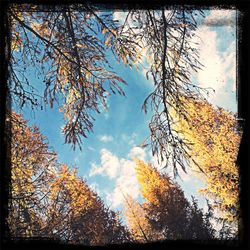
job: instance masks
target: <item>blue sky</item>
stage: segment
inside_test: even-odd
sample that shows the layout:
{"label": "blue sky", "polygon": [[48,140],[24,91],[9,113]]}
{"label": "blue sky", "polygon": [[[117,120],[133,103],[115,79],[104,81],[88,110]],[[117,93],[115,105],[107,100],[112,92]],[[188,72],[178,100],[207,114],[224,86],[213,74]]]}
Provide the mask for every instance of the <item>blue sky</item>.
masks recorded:
{"label": "blue sky", "polygon": [[[38,125],[43,135],[47,136],[50,145],[58,154],[59,161],[78,168],[78,174],[86,179],[87,183],[92,186],[108,205],[115,209],[121,209],[123,201],[123,194],[128,193],[137,200],[139,197],[139,187],[135,177],[133,157],[136,157],[153,163],[161,168],[148,149],[136,147],[141,143],[149,136],[148,124],[150,120],[150,112],[146,115],[142,112],[141,107],[144,100],[153,88],[153,83],[145,78],[145,71],[127,68],[121,64],[116,64],[114,60],[112,64],[115,70],[129,85],[123,87],[127,97],[116,95],[111,95],[108,99],[109,111],[103,109],[102,113],[95,116],[96,120],[94,123],[94,133],[90,134],[87,139],[84,139],[82,152],[77,147],[74,152],[70,145],[64,144],[64,138],[61,132],[61,129],[64,123],[63,114],[58,111],[56,104],[53,109],[47,108],[43,110],[34,111],[34,116],[29,109],[24,108],[24,114],[29,123]],[[235,112],[237,111],[236,95],[236,42],[235,11],[225,10],[213,10],[208,11],[197,32],[200,38],[200,43],[199,47],[201,61],[204,65],[204,69],[193,76],[193,80],[204,87],[211,87],[215,89],[215,93],[211,92],[209,101],[228,110]],[[181,174],[183,181],[177,180],[183,188],[188,198],[192,195],[196,196],[199,200],[200,206],[204,206],[204,198],[195,191],[204,184],[192,174],[189,175]],[[115,12],[114,17],[121,20],[124,18],[124,14],[120,12]],[[31,70],[31,80],[35,80],[37,85],[42,83],[33,75]],[[219,26],[213,25],[220,21],[223,25]]]}

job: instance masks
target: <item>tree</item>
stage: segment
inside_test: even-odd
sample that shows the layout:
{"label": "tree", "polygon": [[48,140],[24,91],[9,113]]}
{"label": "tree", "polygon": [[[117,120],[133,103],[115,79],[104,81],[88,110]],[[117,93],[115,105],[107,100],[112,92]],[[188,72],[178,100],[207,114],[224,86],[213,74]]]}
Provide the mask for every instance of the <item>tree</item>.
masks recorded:
{"label": "tree", "polygon": [[[186,199],[183,192],[178,185],[171,180],[168,175],[159,173],[156,168],[151,165],[138,160],[136,161],[137,166],[136,171],[138,181],[141,186],[141,194],[145,200],[141,207],[145,213],[140,212],[140,216],[142,217],[142,221],[146,220],[149,225],[148,228],[152,228],[151,233],[154,237],[153,240],[171,240],[184,239],[188,240],[193,239],[212,239],[214,236],[214,231],[208,220],[208,217],[204,215],[201,209],[199,209],[195,200],[191,203]],[[134,203],[134,208],[138,207],[138,203]],[[132,223],[129,225],[134,225],[135,223],[132,218]]]}
{"label": "tree", "polygon": [[78,177],[75,169],[70,170],[67,165],[61,165],[57,162],[55,153],[49,150],[48,145],[36,126],[29,127],[27,123],[22,116],[12,112],[11,119],[16,121],[11,128],[11,165],[11,198],[9,202],[9,209],[8,224],[10,228],[11,237],[47,237],[77,244],[94,245],[100,245],[126,242],[130,240],[130,235],[127,229],[122,225],[118,214],[106,207],[101,199],[88,186],[85,181]]}
{"label": "tree", "polygon": [[[153,10],[128,10],[122,24],[113,19],[113,11],[102,12],[100,6],[88,4],[81,5],[77,4],[56,6],[21,5],[13,4],[8,7],[7,23],[11,28],[11,34],[6,35],[7,48],[6,55],[9,62],[9,70],[8,95],[21,107],[28,105],[33,108],[39,105],[53,107],[56,102],[65,119],[64,133],[66,142],[81,147],[81,140],[92,131],[95,113],[100,111],[100,105],[106,106],[107,96],[114,93],[124,95],[123,88],[125,81],[112,70],[108,56],[109,52],[120,62],[131,67],[137,64],[144,66],[141,62],[144,56],[149,66],[146,76],[151,76],[154,83],[155,89],[146,99],[142,107],[146,113],[150,104],[153,115],[149,124],[152,154],[158,156],[159,160],[166,160],[166,166],[172,166],[176,176],[180,167],[185,171],[186,166],[193,164],[194,142],[190,140],[186,140],[182,134],[181,129],[177,129],[179,120],[185,120],[189,126],[196,126],[200,121],[192,125],[192,119],[187,118],[192,116],[199,118],[198,114],[192,113],[188,100],[192,103],[194,99],[205,101],[204,94],[208,91],[192,83],[191,74],[202,66],[199,62],[197,47],[194,39],[198,19],[203,17],[203,12],[187,6],[175,6],[168,10],[166,6]],[[35,91],[37,86],[28,77],[27,71],[34,71],[37,77],[43,79],[43,86],[39,86],[39,92]],[[221,192],[225,197],[229,188],[224,181],[220,188],[211,185],[212,193]],[[230,194],[233,198],[224,202],[224,209],[235,210],[232,203],[237,195],[232,189]],[[234,189],[237,189],[237,175],[234,171],[231,179],[235,181]],[[206,166],[198,164],[200,171],[206,172]],[[230,171],[224,171],[228,175]]]}
{"label": "tree", "polygon": [[47,224],[52,227],[52,231],[49,227],[49,230],[54,232],[55,237],[70,243],[90,245],[101,245],[126,242],[130,240],[130,236],[124,225],[123,227],[117,214],[105,207],[103,202],[88,186],[83,180],[76,176],[76,170],[69,170],[67,166],[62,166],[58,176],[54,179],[52,184],[49,211],[50,216]]}
{"label": "tree", "polygon": [[126,222],[130,230],[132,236],[134,240],[141,243],[145,243],[156,240],[156,232],[154,232],[146,216],[146,213],[144,209],[140,203],[134,200],[131,196],[127,195],[125,198],[124,214],[126,219]]}
{"label": "tree", "polygon": [[[42,106],[50,104],[51,108],[56,100],[60,105],[60,111],[64,113],[66,124],[64,128],[65,138],[65,142],[80,146],[81,136],[86,137],[88,132],[92,131],[93,121],[94,121],[93,114],[99,112],[100,104],[107,108],[106,103],[106,99],[109,92],[105,86],[108,85],[113,94],[116,92],[125,95],[120,85],[126,82],[114,73],[106,57],[106,51],[111,41],[116,39],[118,44],[126,43],[122,50],[113,46],[113,51],[117,51],[120,57],[127,58],[126,46],[129,46],[131,54],[133,51],[133,43],[118,37],[116,24],[112,21],[112,13],[100,17],[96,14],[98,10],[97,6],[81,5],[57,6],[54,10],[51,6],[47,9],[40,6],[30,5],[25,5],[11,5],[8,11],[10,22],[12,29],[12,35],[10,57],[10,79],[9,92],[13,99],[19,102],[19,106],[23,106],[27,102],[33,106],[38,105],[40,100]],[[27,70],[31,65],[37,74],[37,78],[42,77],[44,84],[41,91],[44,91],[44,97],[35,92],[35,86],[32,84],[27,76]]]}
{"label": "tree", "polygon": [[189,114],[186,120],[175,113],[176,119],[175,128],[183,139],[192,143],[192,146],[187,149],[194,160],[193,165],[193,169],[201,172],[201,176],[207,184],[207,187],[201,191],[206,195],[214,200],[218,208],[223,212],[224,216],[227,220],[236,222],[239,217],[239,169],[236,163],[237,156],[242,132],[241,131],[234,114],[223,109],[214,107],[206,101],[183,98],[186,106],[189,111]]}
{"label": "tree", "polygon": [[[116,92],[124,95],[121,85],[126,82],[111,70],[107,55],[110,50],[119,63],[121,61],[126,65],[132,66],[141,62],[141,58],[145,56],[148,60],[149,68],[147,75],[151,75],[154,81],[155,89],[145,100],[143,107],[146,113],[150,102],[154,113],[149,125],[150,129],[152,152],[162,159],[165,157],[173,166],[176,174],[178,164],[182,166],[183,157],[188,157],[180,138],[172,129],[173,118],[169,111],[171,107],[176,107],[176,111],[184,115],[186,110],[179,96],[183,95],[190,97],[201,97],[205,89],[191,83],[191,72],[200,68],[196,46],[193,39],[197,25],[197,19],[203,15],[202,11],[198,11],[186,6],[173,7],[169,10],[165,6],[155,10],[130,10],[126,12],[126,17],[122,24],[113,19],[113,13],[108,11],[100,12],[101,8],[95,5],[80,5],[74,4],[65,6],[45,7],[24,4],[26,5],[10,5],[8,11],[9,19],[12,29],[12,37],[9,54],[10,63],[10,78],[9,93],[21,106],[28,102],[32,105],[37,105],[40,98],[42,105],[52,105],[57,100],[60,109],[64,114],[66,123],[63,131],[65,135],[65,142],[81,146],[81,137],[87,137],[87,133],[92,132],[94,112],[99,112],[100,103],[106,107],[106,96]],[[44,78],[44,96],[38,96],[34,91],[34,86],[30,84],[26,71],[31,64],[38,74]]]}
{"label": "tree", "polygon": [[11,196],[9,202],[9,215],[8,222],[10,229],[11,237],[35,236],[39,236],[44,223],[42,214],[46,208],[46,204],[43,202],[48,194],[48,184],[57,168],[56,161],[56,154],[48,149],[48,145],[45,139],[41,134],[36,126],[29,127],[21,115],[11,112],[7,118],[7,122],[15,120],[15,121],[11,126],[11,133],[9,138],[11,145]]}
{"label": "tree", "polygon": [[208,89],[192,83],[191,78],[192,73],[200,69],[202,66],[199,61],[196,39],[197,20],[203,17],[203,12],[186,6],[180,6],[167,9],[164,7],[154,10],[139,11],[135,10],[129,13],[126,20],[130,18],[134,22],[136,22],[137,31],[132,28],[128,29],[129,34],[141,43],[143,48],[147,51],[146,55],[149,66],[146,76],[151,76],[155,89],[145,100],[143,106],[143,111],[148,112],[148,105],[154,113],[149,124],[152,154],[157,156],[160,161],[166,160],[165,166],[173,165],[174,174],[178,174],[178,167],[186,168],[183,163],[184,159],[189,157],[185,149],[185,144],[173,128],[174,116],[173,118],[170,111],[173,107],[178,114],[185,116],[188,112],[181,98],[182,94],[188,98],[204,98],[204,94],[208,94]]}

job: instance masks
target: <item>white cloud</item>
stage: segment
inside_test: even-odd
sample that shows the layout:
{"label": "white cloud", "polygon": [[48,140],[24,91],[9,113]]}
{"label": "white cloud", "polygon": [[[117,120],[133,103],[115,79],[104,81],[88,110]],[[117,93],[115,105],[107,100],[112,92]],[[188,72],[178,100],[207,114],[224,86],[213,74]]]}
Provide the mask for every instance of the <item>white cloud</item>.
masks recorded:
{"label": "white cloud", "polygon": [[132,159],[136,159],[145,160],[146,153],[145,152],[143,148],[136,146],[137,147],[133,147],[129,153],[128,156]]}
{"label": "white cloud", "polygon": [[[113,14],[113,20],[115,20],[119,21],[119,24],[124,25],[123,28],[123,32],[125,32],[130,28],[132,28],[134,33],[137,33],[141,31],[141,29],[138,29],[138,26],[136,21],[134,20],[132,20],[131,15],[128,11],[114,11]],[[134,29],[135,28],[137,29]]]}
{"label": "white cloud", "polygon": [[128,194],[132,196],[135,199],[137,199],[139,195],[139,186],[138,182],[136,178],[135,169],[136,166],[134,162],[130,160],[121,159],[120,161],[121,165],[121,171],[118,176],[116,180],[115,187],[113,192],[107,194],[107,199],[110,203],[113,208],[115,208],[124,203],[124,196]]}
{"label": "white cloud", "polygon": [[[123,204],[124,200],[124,195],[129,194],[135,199],[139,197],[139,185],[136,176],[135,170],[136,164],[132,159],[119,158],[106,149],[102,149],[100,153],[101,153],[101,163],[99,166],[93,163],[90,171],[89,176],[102,175],[109,177],[111,179],[115,179],[115,186],[112,192],[106,194],[106,198],[110,203],[111,207],[115,208]],[[127,156],[132,158],[136,157],[140,159],[145,159],[146,154],[144,150],[138,147],[133,147]]]}
{"label": "white cloud", "polygon": [[91,176],[100,175],[105,175],[112,179],[116,177],[120,167],[120,163],[118,158],[111,153],[111,152],[106,149],[102,149],[100,152],[101,154],[101,162],[100,166],[99,166],[94,163],[91,164],[91,169],[89,174],[90,178]]}
{"label": "white cloud", "polygon": [[[108,203],[112,208],[116,208],[124,204],[124,196],[127,194],[131,195],[134,199],[138,199],[140,195],[140,187],[136,177],[136,170],[135,172],[136,165],[132,158],[138,158],[144,160],[150,158],[149,162],[151,162],[159,171],[168,173],[168,175],[173,179],[173,172],[171,166],[164,168],[165,161],[161,163],[157,163],[157,156],[152,157],[150,153],[143,149],[139,147],[133,147],[128,154],[128,158],[119,158],[107,149],[102,149],[100,152],[101,157],[100,164],[92,164],[89,176],[93,176],[100,175],[107,176],[110,180],[114,180],[114,188],[108,192],[104,192],[106,199]],[[191,170],[186,174],[180,169],[179,173],[181,177],[182,181],[179,179],[175,180],[185,189],[185,194],[189,194],[190,190],[200,188],[200,183],[197,187],[195,186],[198,179],[193,175]],[[100,192],[100,188],[97,186],[96,188],[93,183],[93,188]]]}
{"label": "white cloud", "polygon": [[98,138],[101,142],[105,142],[104,143],[113,141],[113,137],[109,135],[99,135]]}
{"label": "white cloud", "polygon": [[201,87],[211,87],[216,91],[220,88],[224,86],[226,83],[226,79],[225,70],[223,66],[223,61],[221,57],[217,48],[218,41],[217,38],[217,34],[215,31],[211,31],[208,27],[201,27],[198,31],[198,35],[201,39],[200,50],[200,60],[203,65],[204,63],[204,67],[203,70],[199,71],[198,76],[198,81]]}
{"label": "white cloud", "polygon": [[191,179],[192,175],[192,173],[186,169],[186,174],[180,167],[178,173],[179,174],[179,178],[180,178],[182,182],[189,182],[193,179]]}
{"label": "white cloud", "polygon": [[[215,90],[214,94],[211,90],[208,100],[216,105],[222,106],[227,105],[223,100],[222,95],[226,97],[225,91],[225,87],[230,83],[232,83],[231,91],[235,91],[236,81],[236,41],[230,37],[233,34],[235,34],[235,27],[230,27],[226,29],[224,26],[218,29],[212,29],[208,25],[211,24],[212,20],[218,22],[219,25],[226,24],[225,17],[231,20],[235,20],[231,17],[233,16],[233,11],[213,10],[210,15],[205,18],[204,23],[207,24],[206,26],[203,25],[198,28],[197,34],[200,39],[200,45],[198,46],[200,58],[200,62],[204,65],[203,69],[199,71],[197,75],[196,75],[198,83],[201,87],[210,87]],[[222,32],[226,36],[222,38],[223,40],[222,42],[218,32]],[[224,50],[219,46],[221,42],[229,46],[225,46]]]}
{"label": "white cloud", "polygon": [[[201,38],[200,55],[201,61],[205,66],[203,70],[199,72],[198,77],[199,84],[203,87],[212,87],[215,91],[215,95],[212,91],[208,101],[215,102],[219,99],[220,93],[228,82],[229,78],[233,79],[233,83],[232,90],[235,91],[236,65],[236,56],[235,58],[236,47],[232,45],[228,46],[228,48],[223,54],[218,50],[218,46],[219,40],[216,31],[209,29],[212,27],[222,27],[230,33],[235,32],[236,26],[236,11],[228,9],[214,9],[216,10],[211,10],[209,15],[205,17],[202,24],[197,32],[198,36]],[[140,71],[142,75],[146,78],[146,73],[151,63],[152,59],[148,50],[144,48],[142,51],[142,64],[144,68]],[[113,13],[113,19],[118,19],[122,24],[125,20],[128,12],[121,11],[117,11]],[[127,20],[127,24],[131,27],[135,25],[129,17]],[[149,74],[149,81],[153,86],[153,80]],[[170,10],[166,10],[165,13],[168,16],[171,12]],[[139,30],[134,30],[137,32]],[[223,39],[227,39],[226,37]]]}
{"label": "white cloud", "polygon": [[86,148],[91,151],[95,151],[95,149],[93,147],[89,146]]}
{"label": "white cloud", "polygon": [[236,55],[236,41],[233,41],[230,45],[225,53],[224,58],[224,62],[223,62],[227,76],[228,80],[232,80],[233,82],[232,87],[232,91],[236,91]]}

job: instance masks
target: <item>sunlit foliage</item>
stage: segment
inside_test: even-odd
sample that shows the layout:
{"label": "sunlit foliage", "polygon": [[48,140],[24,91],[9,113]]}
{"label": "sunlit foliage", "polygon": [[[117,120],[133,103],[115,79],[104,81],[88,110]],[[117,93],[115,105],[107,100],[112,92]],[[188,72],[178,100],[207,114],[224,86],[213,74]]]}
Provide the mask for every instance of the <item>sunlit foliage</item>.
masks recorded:
{"label": "sunlit foliage", "polygon": [[[212,239],[214,236],[214,231],[208,219],[208,216],[204,215],[201,209],[199,209],[195,200],[191,203],[186,199],[183,192],[180,187],[169,178],[166,174],[162,174],[155,168],[151,165],[138,160],[136,163],[137,165],[136,172],[138,181],[141,186],[141,194],[145,200],[144,204],[139,204],[136,202],[130,202],[131,209],[128,205],[127,208],[128,222],[130,228],[136,228],[139,235],[140,232],[136,218],[140,217],[143,224],[144,233],[149,240],[163,240],[192,239]],[[136,216],[133,217],[133,211],[136,211]]]}
{"label": "sunlit foliage", "polygon": [[239,215],[239,193],[240,189],[239,182],[239,169],[236,162],[241,136],[241,131],[234,114],[226,111],[221,108],[217,108],[205,101],[183,98],[187,109],[189,110],[187,119],[183,119],[183,117],[179,116],[175,113],[176,117],[176,122],[174,127],[183,139],[189,141],[191,144],[188,151],[194,161],[193,162],[193,169],[200,172],[202,177],[207,184],[207,187],[201,191],[214,200],[217,207],[223,211],[224,217],[231,221],[236,220]]}
{"label": "sunlit foliage", "polygon": [[48,225],[50,225],[53,229],[55,236],[64,240],[67,242],[90,245],[101,245],[125,242],[129,240],[129,232],[121,225],[119,216],[115,212],[111,211],[105,207],[103,202],[87,185],[84,181],[77,176],[75,170],[69,170],[67,166],[62,166],[60,171],[54,179],[51,187],[50,204],[48,208],[50,216]]}
{"label": "sunlit foliage", "polygon": [[26,121],[19,115],[13,112],[6,117],[9,124],[11,120],[11,134],[9,134],[11,142],[11,190],[9,226],[13,237],[30,236],[36,236],[40,234],[41,229],[43,226],[43,212],[46,208],[46,204],[40,200],[45,199],[48,191],[49,183],[53,177],[53,172],[56,171],[56,154],[48,149],[47,143],[36,126],[30,127],[28,126]]}
{"label": "sunlit foliage", "polygon": [[[114,19],[112,11],[104,11],[95,5],[40,6],[11,4],[9,8],[7,21],[11,28],[11,35],[6,37],[9,68],[8,94],[19,108],[29,104],[31,108],[57,105],[60,111],[64,114],[65,124],[63,131],[66,143],[81,147],[82,138],[92,132],[95,114],[100,112],[101,105],[107,109],[107,96],[118,93],[124,95],[123,85],[127,83],[112,70],[110,56],[114,57],[116,61],[130,67],[141,67],[143,62],[148,65],[146,77],[154,83],[154,89],[146,99],[142,107],[146,113],[150,108],[153,113],[149,126],[152,154],[158,156],[159,161],[166,162],[166,167],[171,166],[176,176],[180,167],[185,171],[187,166],[201,173],[208,186],[201,191],[214,200],[214,204],[223,213],[225,220],[235,222],[239,215],[239,171],[235,162],[241,135],[234,115],[220,108],[215,108],[204,100],[208,90],[192,83],[192,72],[199,70],[201,66],[199,60],[195,36],[197,27],[197,20],[203,18],[203,12],[187,6],[175,6],[168,10],[165,5],[161,9],[147,10],[138,9],[125,11],[125,20],[119,22]],[[89,245],[100,245],[112,243],[119,243],[131,240],[131,235],[121,223],[118,214],[105,207],[103,201],[88,186],[85,180],[78,177],[76,171],[58,163],[54,152],[49,149],[46,140],[36,127],[29,127],[23,117],[13,112],[6,117],[11,124],[11,196],[8,222],[13,237],[47,236],[73,243],[79,243]],[[214,235],[207,218],[197,206],[197,201],[190,202],[186,199],[181,188],[166,175],[161,173],[151,165],[137,161],[137,177],[141,187],[141,194],[146,201],[141,205],[128,196],[126,200],[126,216],[133,238],[139,242],[167,239],[211,239]],[[37,85],[32,82],[29,76],[31,71],[42,84],[37,91]]]}
{"label": "sunlit foliage", "polygon": [[18,114],[12,112],[8,117],[8,122],[12,121],[11,132],[11,197],[9,203],[9,211],[8,224],[10,229],[11,237],[43,237],[60,240],[76,244],[95,245],[100,245],[125,242],[130,240],[130,235],[128,231],[121,223],[121,219],[119,215],[106,207],[101,199],[88,186],[85,181],[78,177],[75,169],[70,170],[68,166],[64,165],[60,166],[56,159],[56,154],[49,149],[44,137],[42,136],[37,127],[29,127],[26,121]]}
{"label": "sunlit foliage", "polygon": [[[107,96],[111,93],[117,93],[125,95],[121,87],[126,82],[113,71],[110,64],[106,57],[106,51],[109,47],[111,42],[115,39],[117,44],[121,44],[126,43],[121,50],[113,46],[113,51],[123,58],[125,58],[126,46],[130,48],[129,53],[133,56],[133,43],[129,41],[119,38],[117,34],[117,25],[112,19],[112,13],[106,15],[102,14],[97,14],[98,8],[94,6],[82,5],[80,6],[76,5],[61,7],[57,6],[56,8],[49,11],[45,8],[31,5],[11,5],[9,9],[10,25],[12,31],[11,48],[12,48],[10,60],[11,64],[10,71],[10,80],[9,91],[13,98],[21,107],[26,104],[31,105],[31,107],[49,105],[52,107],[56,101],[59,105],[60,111],[63,112],[66,124],[63,131],[65,135],[65,139],[66,143],[71,143],[74,147],[77,143],[81,148],[81,137],[87,137],[87,133],[92,131],[93,123],[94,119],[93,114],[99,111],[101,104],[107,109],[106,100]],[[43,96],[38,93],[33,83],[31,83],[27,72],[32,69],[35,70],[37,78],[43,80],[42,92],[44,92]]]}
{"label": "sunlit foliage", "polygon": [[125,201],[124,214],[126,218],[126,223],[128,224],[131,234],[136,241],[139,242],[144,243],[156,240],[157,238],[156,232],[153,230],[147,218],[146,212],[143,207],[139,202],[134,200],[131,196],[127,195],[125,198]]}

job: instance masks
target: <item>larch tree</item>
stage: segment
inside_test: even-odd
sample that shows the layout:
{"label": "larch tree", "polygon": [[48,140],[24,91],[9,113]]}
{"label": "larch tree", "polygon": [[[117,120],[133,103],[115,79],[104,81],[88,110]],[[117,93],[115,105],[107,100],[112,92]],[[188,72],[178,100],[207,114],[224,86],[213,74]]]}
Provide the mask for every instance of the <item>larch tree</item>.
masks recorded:
{"label": "larch tree", "polygon": [[223,217],[229,221],[233,221],[237,222],[240,213],[239,204],[239,193],[240,189],[239,176],[239,168],[236,163],[239,146],[242,133],[236,118],[236,115],[221,108],[214,107],[205,100],[188,99],[183,97],[183,101],[189,111],[188,114],[187,119],[184,119],[175,113],[176,117],[176,122],[174,127],[183,139],[192,144],[187,150],[193,160],[193,169],[201,173],[199,176],[207,183],[207,187],[201,191],[206,195],[214,200],[215,204],[223,213]]}
{"label": "larch tree", "polygon": [[122,225],[118,214],[106,208],[103,202],[88,186],[83,180],[76,176],[76,171],[72,170],[69,170],[67,166],[62,166],[59,174],[55,177],[51,186],[51,199],[49,208],[50,214],[48,225],[52,227],[54,236],[69,243],[89,245],[102,245],[128,242],[130,239],[130,235],[127,229]]}
{"label": "larch tree", "polygon": [[173,107],[180,115],[185,116],[188,112],[181,98],[182,94],[188,98],[205,98],[209,92],[209,88],[203,88],[199,85],[193,83],[191,79],[193,73],[201,69],[202,65],[199,61],[198,45],[199,41],[196,36],[196,31],[198,27],[198,20],[203,18],[203,11],[186,6],[174,6],[169,9],[163,6],[162,8],[151,10],[131,10],[128,14],[125,24],[130,27],[125,30],[141,44],[148,66],[146,70],[146,78],[150,77],[154,85],[154,89],[145,100],[142,107],[145,112],[152,111],[153,113],[149,126],[150,132],[150,138],[152,154],[157,156],[159,161],[166,162],[165,167],[171,165],[176,176],[179,167],[185,168],[184,159],[189,157],[185,148],[185,144],[177,133],[173,129],[174,118],[170,111]]}
{"label": "larch tree", "polygon": [[[127,10],[124,21],[114,20],[113,11],[109,11],[97,5],[85,4],[60,5],[43,7],[38,5],[19,4],[11,4],[7,10],[8,22],[11,29],[11,36],[7,36],[7,45],[10,78],[7,91],[20,107],[26,104],[33,106],[52,106],[56,101],[65,118],[64,134],[66,143],[70,143],[74,148],[77,143],[81,148],[81,140],[92,131],[95,113],[100,111],[100,104],[107,108],[106,102],[107,96],[117,92],[124,95],[122,86],[126,82],[112,70],[107,54],[111,53],[117,61],[132,67],[137,64],[143,66],[142,59],[146,58],[149,68],[146,75],[151,75],[155,89],[146,99],[142,108],[147,112],[149,103],[154,114],[149,125],[152,153],[162,159],[164,158],[173,165],[176,174],[178,165],[183,166],[182,162],[184,157],[188,157],[180,137],[172,131],[173,118],[169,111],[171,107],[176,107],[176,111],[184,115],[187,111],[180,98],[181,94],[190,97],[202,97],[207,90],[195,85],[191,81],[192,72],[199,70],[200,66],[196,42],[194,38],[198,20],[203,17],[203,12],[187,6],[163,6],[153,10],[133,9]],[[27,71],[32,69],[36,74],[37,78],[42,78],[44,84],[38,88],[45,94],[39,94],[28,76]]]}
{"label": "larch tree", "polygon": [[[63,131],[66,143],[81,147],[82,138],[87,136],[93,129],[94,115],[101,111],[100,106],[107,108],[106,102],[109,95],[116,93],[124,95],[123,86],[127,83],[112,70],[112,66],[108,54],[113,55],[117,62],[130,66],[143,66],[142,59],[146,59],[148,66],[146,77],[150,76],[154,84],[154,89],[145,100],[143,108],[146,113],[151,107],[153,115],[149,124],[151,147],[153,155],[157,155],[159,160],[166,160],[166,166],[172,166],[176,176],[180,167],[185,171],[186,167],[194,163],[193,159],[197,158],[199,170],[205,173],[212,167],[222,164],[224,170],[220,179],[217,171],[209,171],[210,176],[207,180],[210,186],[204,191],[214,195],[220,200],[219,204],[231,214],[238,213],[238,207],[232,204],[237,201],[238,175],[237,168],[230,164],[235,160],[239,137],[234,137],[233,144],[227,148],[225,140],[220,145],[215,135],[213,139],[216,143],[208,145],[207,134],[212,134],[212,126],[199,130],[205,117],[190,108],[196,99],[201,103],[205,103],[205,96],[208,90],[192,83],[192,73],[199,70],[202,66],[199,61],[196,34],[199,19],[204,17],[203,12],[188,6],[162,6],[157,9],[148,10],[142,9],[131,9],[127,11],[123,21],[114,20],[113,12],[96,5],[88,4],[54,5],[45,6],[28,4],[10,4],[7,9],[6,22],[11,32],[6,35],[6,55],[9,69],[8,96],[21,108],[25,105],[34,108],[48,106],[52,107],[57,103],[59,110],[64,114],[65,124]],[[190,210],[190,206],[183,195],[181,190],[167,178],[153,170],[148,169],[148,174],[154,176],[155,187],[172,187],[167,189],[181,199],[184,209],[180,214],[185,214],[185,208]],[[142,193],[151,205],[157,207],[165,193],[148,185],[141,172],[140,181],[144,187]],[[43,83],[39,86],[30,80],[28,72],[34,72],[35,77]],[[186,237],[183,233],[171,235],[162,229],[167,236],[171,238]],[[224,152],[226,152],[226,160],[221,159],[217,161],[216,157]],[[222,112],[217,120],[221,121],[229,117]],[[193,134],[192,138],[185,139],[190,127]],[[67,199],[72,199],[68,191],[61,189]],[[204,149],[205,157],[202,153],[197,145]],[[209,147],[214,150],[212,154],[208,152]],[[223,181],[219,184],[214,184],[218,179]],[[183,133],[181,126],[188,128]],[[220,130],[219,136],[227,132]],[[219,151],[212,145],[219,145]],[[16,120],[9,116],[13,124]],[[230,178],[230,188],[226,178]],[[212,162],[210,155],[214,155]],[[69,207],[63,207],[68,211]]]}
{"label": "larch tree", "polygon": [[127,195],[123,198],[125,199],[124,208],[124,215],[131,234],[133,238],[136,242],[145,243],[156,240],[156,233],[158,232],[153,231],[153,230],[146,216],[146,212],[142,206],[139,202],[134,200],[130,195]]}
{"label": "larch tree", "polygon": [[156,168],[149,164],[144,163],[143,161],[137,160],[136,164],[137,164],[136,172],[138,181],[141,186],[141,194],[146,201],[141,205],[145,214],[142,220],[146,220],[152,230],[152,235],[156,235],[152,240],[175,240],[180,239],[184,240],[199,239],[214,239],[214,230],[207,217],[197,205],[197,203],[193,198],[193,202],[189,202],[185,197],[183,192],[179,186],[170,179],[168,175],[160,173]]}
{"label": "larch tree", "polygon": [[[98,13],[98,7],[90,5],[76,5],[43,7],[34,5],[17,5],[9,5],[8,13],[11,35],[9,52],[10,72],[9,93],[14,101],[21,107],[26,104],[33,106],[40,104],[41,106],[48,105],[53,106],[56,101],[59,105],[59,110],[63,112],[66,124],[63,131],[65,135],[65,142],[81,146],[81,137],[87,137],[87,133],[92,131],[95,111],[99,114],[100,104],[107,108],[106,101],[107,97],[111,93],[118,93],[124,95],[122,88],[125,81],[112,71],[111,65],[107,59],[106,54],[111,42],[115,39],[117,44],[113,46],[113,51],[125,60],[129,56],[134,56],[134,42],[124,38],[119,38],[118,28],[112,17],[112,13],[106,14]],[[30,82],[27,71],[31,69],[35,71],[37,79],[41,79],[44,84],[40,88],[44,95],[38,93],[34,84]],[[129,46],[129,54],[127,51]]]}
{"label": "larch tree", "polygon": [[9,203],[9,211],[8,224],[10,228],[10,233],[12,237],[35,236],[39,236],[43,226],[44,226],[43,215],[44,210],[46,210],[46,204],[43,202],[48,194],[48,184],[57,168],[56,161],[56,155],[53,151],[49,150],[45,137],[41,135],[37,126],[29,127],[21,115],[11,112],[11,118],[7,116],[7,122],[15,120],[15,121],[11,126],[11,133],[7,134],[11,137],[8,138],[11,145],[11,150],[10,154],[11,162],[11,183],[10,181],[11,193]]}
{"label": "larch tree", "polygon": [[119,215],[105,206],[103,202],[94,191],[90,189],[85,181],[78,177],[75,169],[70,170],[68,166],[59,164],[56,159],[57,155],[53,151],[49,150],[48,144],[45,137],[41,134],[36,126],[30,127],[21,115],[11,112],[12,118],[8,118],[8,122],[15,120],[11,127],[10,139],[11,147],[11,195],[8,206],[8,224],[11,238],[22,237],[43,237],[60,240],[76,244],[95,245],[101,245],[128,242],[131,238],[130,234],[125,226],[122,225]]}

